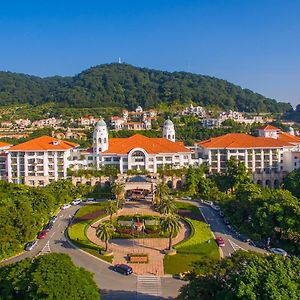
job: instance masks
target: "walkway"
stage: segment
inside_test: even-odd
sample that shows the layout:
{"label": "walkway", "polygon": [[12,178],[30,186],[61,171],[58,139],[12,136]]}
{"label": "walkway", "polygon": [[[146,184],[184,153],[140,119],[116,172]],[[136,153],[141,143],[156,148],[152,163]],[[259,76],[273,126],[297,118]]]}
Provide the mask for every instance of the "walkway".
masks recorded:
{"label": "walkway", "polygon": [[[114,252],[113,264],[128,263],[126,259],[128,253],[147,253],[149,256],[149,262],[146,264],[139,264],[135,263],[131,265],[136,275],[149,275],[164,276],[163,259],[164,257],[163,250],[168,247],[168,238],[146,238],[148,239],[139,238],[137,239],[113,239],[108,248]],[[126,207],[121,210],[118,214],[118,216],[123,215],[132,215],[136,214],[147,215],[160,215],[159,213],[152,210],[149,205],[135,204],[126,204]],[[98,245],[104,246],[104,243],[100,241],[96,235],[96,229],[100,221],[98,221],[88,228],[86,233],[88,238],[94,243]],[[189,236],[189,229],[188,225],[182,223],[182,225],[178,234],[173,240],[173,244],[176,244]]]}

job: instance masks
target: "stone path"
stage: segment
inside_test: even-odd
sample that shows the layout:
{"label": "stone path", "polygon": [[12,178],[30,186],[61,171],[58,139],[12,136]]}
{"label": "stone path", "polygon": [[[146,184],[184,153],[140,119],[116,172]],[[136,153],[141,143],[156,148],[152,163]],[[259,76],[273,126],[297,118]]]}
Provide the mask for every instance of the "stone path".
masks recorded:
{"label": "stone path", "polygon": [[[163,250],[168,247],[168,238],[138,238],[136,239],[113,239],[109,245],[109,249],[113,251],[114,255],[113,264],[128,263],[126,259],[128,253],[147,253],[149,257],[149,261],[147,264],[143,263],[136,263],[130,264],[137,275],[149,275],[164,276],[163,260],[164,256]],[[132,215],[136,214],[147,215],[160,215],[159,213],[154,211],[147,205],[134,204],[126,205],[126,207],[119,211],[118,216],[123,215]],[[100,241],[96,235],[96,229],[99,223],[103,221],[103,219],[91,225],[88,229],[86,233],[91,242],[98,245],[104,246],[104,243]],[[182,225],[177,236],[173,240],[173,244],[176,244],[188,237],[189,233],[189,228],[186,224],[182,223]],[[108,220],[108,217],[104,218]]]}

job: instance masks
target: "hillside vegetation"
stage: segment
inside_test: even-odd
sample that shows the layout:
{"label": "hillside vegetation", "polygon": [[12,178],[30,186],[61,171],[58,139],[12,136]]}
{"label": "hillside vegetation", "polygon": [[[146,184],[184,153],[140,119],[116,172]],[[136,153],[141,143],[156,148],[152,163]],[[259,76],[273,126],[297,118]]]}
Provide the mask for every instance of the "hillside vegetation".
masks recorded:
{"label": "hillside vegetation", "polygon": [[75,107],[79,108],[100,107],[126,107],[130,109],[134,108],[138,105],[148,108],[158,107],[164,105],[193,102],[200,105],[222,109],[234,109],[239,111],[260,113],[261,112],[282,113],[293,110],[289,103],[281,103],[223,80],[212,77],[183,72],[169,72],[140,68],[125,64],[105,64],[88,69],[73,77],[61,77],[57,76],[44,78],[8,72],[0,72],[0,105],[25,104],[37,105],[45,103],[54,103],[59,107]]}

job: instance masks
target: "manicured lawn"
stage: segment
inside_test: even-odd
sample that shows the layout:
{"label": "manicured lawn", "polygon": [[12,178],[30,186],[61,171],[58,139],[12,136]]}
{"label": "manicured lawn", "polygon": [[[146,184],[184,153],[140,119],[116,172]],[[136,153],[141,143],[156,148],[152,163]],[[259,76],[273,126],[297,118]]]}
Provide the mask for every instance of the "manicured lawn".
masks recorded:
{"label": "manicured lawn", "polygon": [[106,203],[107,202],[99,202],[101,203],[96,203],[88,204],[84,206],[80,209],[77,212],[75,216],[75,220],[76,219],[80,218],[89,214],[92,214],[105,209]]}
{"label": "manicured lawn", "polygon": [[[192,228],[191,236],[186,240],[180,243],[174,247],[177,251],[176,255],[165,256],[164,263],[165,273],[172,274],[177,274],[181,272],[187,271],[191,269],[191,264],[196,261],[200,260],[203,256],[218,259],[220,258],[219,254],[219,250],[217,245],[213,238],[212,232],[207,224],[201,221],[193,219],[188,218],[186,219]],[[180,209],[189,210],[196,214],[201,214],[196,206],[189,204],[178,202],[177,204]]]}
{"label": "manicured lawn", "polygon": [[104,208],[106,204],[104,203],[98,203],[96,204],[89,204],[81,208],[76,214],[74,218],[74,224],[69,227],[68,231],[69,237],[73,243],[83,250],[108,262],[112,262],[112,257],[103,256],[99,252],[102,248],[94,244],[88,240],[85,233],[89,225],[96,221],[98,219],[105,216]]}

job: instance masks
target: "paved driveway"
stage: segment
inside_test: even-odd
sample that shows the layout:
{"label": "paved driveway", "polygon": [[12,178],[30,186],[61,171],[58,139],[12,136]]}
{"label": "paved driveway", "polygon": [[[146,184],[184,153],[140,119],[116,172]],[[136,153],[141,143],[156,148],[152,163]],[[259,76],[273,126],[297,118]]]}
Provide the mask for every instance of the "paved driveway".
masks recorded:
{"label": "paved driveway", "polygon": [[225,247],[221,248],[224,257],[232,255],[235,251],[240,250],[252,251],[260,253],[269,253],[265,250],[257,247],[252,246],[247,243],[240,241],[234,233],[229,230],[224,222],[223,218],[219,216],[219,213],[211,208],[210,206],[200,202],[192,201],[185,201],[181,200],[180,201],[190,203],[198,206],[205,218],[215,236],[220,236],[224,239],[225,243]]}
{"label": "paved driveway", "polygon": [[[59,212],[57,221],[44,240],[39,240],[38,245],[32,251],[23,253],[15,257],[0,263],[0,267],[2,265],[19,261],[27,257],[33,257],[37,255],[41,252],[50,252],[64,253],[69,254],[76,265],[84,268],[94,274],[94,279],[101,292],[102,299],[106,300],[110,300],[114,299],[119,300],[128,300],[143,299],[147,294],[147,290],[141,293],[137,293],[137,275],[125,276],[112,271],[110,265],[95,257],[85,252],[73,247],[67,240],[64,233],[68,225],[70,217],[78,210],[79,206],[75,207],[73,206],[68,209]],[[171,278],[161,278],[161,293],[162,297],[150,296],[146,299],[152,300],[167,299],[172,299],[178,295],[178,290],[184,283],[181,281]]]}

